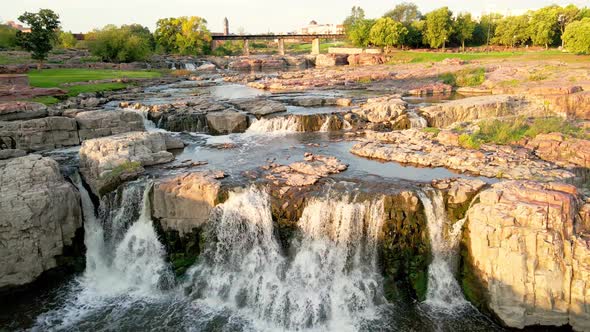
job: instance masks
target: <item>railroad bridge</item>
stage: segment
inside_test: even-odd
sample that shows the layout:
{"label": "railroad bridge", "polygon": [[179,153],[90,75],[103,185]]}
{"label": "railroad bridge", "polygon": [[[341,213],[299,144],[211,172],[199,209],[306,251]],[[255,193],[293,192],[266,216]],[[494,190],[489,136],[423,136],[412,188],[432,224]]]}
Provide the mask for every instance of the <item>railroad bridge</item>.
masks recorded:
{"label": "railroad bridge", "polygon": [[249,55],[249,40],[270,40],[277,41],[280,55],[285,55],[285,40],[294,40],[311,41],[312,45],[311,54],[320,54],[320,39],[345,39],[346,35],[344,34],[287,34],[283,35],[265,34],[257,34],[255,35],[212,35],[212,49],[215,49],[220,41],[240,40],[244,42],[244,55]]}

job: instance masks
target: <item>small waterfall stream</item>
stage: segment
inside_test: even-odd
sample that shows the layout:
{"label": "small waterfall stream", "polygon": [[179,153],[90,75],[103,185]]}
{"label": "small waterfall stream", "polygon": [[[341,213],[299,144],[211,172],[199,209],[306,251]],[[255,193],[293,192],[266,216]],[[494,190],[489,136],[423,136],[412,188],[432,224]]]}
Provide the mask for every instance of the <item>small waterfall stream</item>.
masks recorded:
{"label": "small waterfall stream", "polygon": [[262,118],[253,122],[250,126],[246,131],[247,134],[267,134],[271,133],[275,134],[296,133],[299,129],[300,125],[297,117],[291,116],[282,116],[280,117],[266,118]]}
{"label": "small waterfall stream", "polygon": [[293,330],[326,327],[331,330],[352,330],[359,320],[374,315],[376,306],[384,302],[381,287],[381,277],[377,268],[377,244],[378,234],[384,219],[382,202],[366,203],[355,203],[346,198],[328,198],[315,199],[308,203],[299,222],[300,236],[293,245],[291,255],[283,253],[274,231],[268,194],[252,187],[240,193],[232,193],[227,201],[216,209],[212,232],[217,241],[204,252],[205,259],[190,271],[193,287],[193,296],[205,302],[238,310],[262,324],[256,329],[269,330],[284,329]]}
{"label": "small waterfall stream", "polygon": [[428,270],[428,284],[425,304],[434,309],[447,312],[451,312],[468,304],[456,279],[454,273],[457,267],[459,238],[459,233],[462,223],[457,226],[451,227],[447,217],[442,193],[437,190],[432,189],[417,193],[424,207],[427,223],[433,258]]}

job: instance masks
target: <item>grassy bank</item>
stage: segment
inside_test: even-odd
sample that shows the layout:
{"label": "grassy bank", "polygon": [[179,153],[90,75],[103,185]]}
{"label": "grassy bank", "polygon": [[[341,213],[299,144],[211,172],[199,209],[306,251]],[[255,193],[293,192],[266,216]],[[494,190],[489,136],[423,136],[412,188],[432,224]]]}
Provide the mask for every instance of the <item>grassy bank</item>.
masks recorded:
{"label": "grassy bank", "polygon": [[540,134],[545,134],[554,132],[558,132],[570,137],[590,139],[590,134],[585,130],[562,118],[554,117],[537,118],[532,121],[524,118],[518,118],[511,120],[486,120],[479,123],[479,130],[472,133],[465,133],[460,135],[459,140],[460,145],[466,148],[477,149],[483,144],[487,143],[491,143],[503,145],[513,143],[525,138],[533,138]]}
{"label": "grassy bank", "polygon": [[590,56],[576,55],[567,53],[554,49],[539,51],[507,51],[454,53],[432,52],[408,51],[396,51],[392,53],[392,62],[396,63],[400,62],[409,63],[438,62],[448,58],[454,59],[458,59],[466,61],[477,60],[511,59],[516,60],[560,60],[569,62],[590,61]]}
{"label": "grassy bank", "polygon": [[[67,91],[69,96],[75,96],[81,93],[117,90],[126,88],[128,84],[119,82],[85,83],[89,81],[102,80],[113,80],[129,78],[155,78],[161,76],[161,72],[151,71],[125,71],[113,70],[91,69],[48,69],[40,71],[30,71],[28,75],[31,87],[52,88],[56,87]],[[47,104],[57,103],[59,100],[54,97],[40,97],[33,100]]]}

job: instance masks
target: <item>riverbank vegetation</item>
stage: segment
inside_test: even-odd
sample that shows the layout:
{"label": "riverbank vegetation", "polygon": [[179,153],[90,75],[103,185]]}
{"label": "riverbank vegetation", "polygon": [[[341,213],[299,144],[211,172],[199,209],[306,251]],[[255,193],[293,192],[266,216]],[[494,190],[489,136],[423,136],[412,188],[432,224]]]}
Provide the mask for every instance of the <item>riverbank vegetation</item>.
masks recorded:
{"label": "riverbank vegetation", "polygon": [[[349,41],[359,47],[375,46],[384,47],[421,48],[444,49],[449,46],[461,47],[463,51],[468,46],[491,46],[516,47],[538,46],[546,48],[561,46],[575,53],[590,54],[590,9],[570,5],[563,7],[553,5],[516,16],[506,16],[496,13],[488,13],[475,20],[469,12],[454,13],[447,7],[441,7],[424,15],[414,3],[405,2],[398,5],[378,19],[366,18],[364,10],[359,7],[353,7],[350,14],[343,23]],[[386,34],[370,33],[374,28]],[[387,29],[382,28],[386,21]]]}

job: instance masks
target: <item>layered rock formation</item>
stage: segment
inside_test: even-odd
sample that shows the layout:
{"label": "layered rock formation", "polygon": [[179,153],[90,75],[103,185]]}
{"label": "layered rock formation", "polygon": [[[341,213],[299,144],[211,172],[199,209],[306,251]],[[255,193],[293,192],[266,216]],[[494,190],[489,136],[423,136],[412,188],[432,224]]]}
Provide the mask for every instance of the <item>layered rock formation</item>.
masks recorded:
{"label": "layered rock formation", "polygon": [[468,172],[475,175],[512,179],[541,179],[546,181],[553,180],[564,180],[574,178],[574,173],[561,169],[550,163],[538,160],[529,149],[507,146],[485,145],[479,150],[469,150],[454,146],[444,145],[435,140],[433,134],[412,129],[397,132],[383,133],[367,132],[367,141],[356,144],[350,151],[354,154],[365,157],[429,167],[444,167],[462,172]]}
{"label": "layered rock formation", "polygon": [[77,113],[75,117],[78,127],[78,134],[81,141],[89,139],[102,137],[119,134],[132,131],[141,131],[145,130],[142,116],[136,112],[126,111],[89,111]]}
{"label": "layered rock formation", "polygon": [[572,138],[568,138],[560,133],[551,133],[549,134],[540,134],[527,142],[526,147],[533,149],[536,155],[540,157],[541,159],[551,161],[559,165],[566,166],[574,165],[588,168],[590,165],[590,141],[588,140]]}
{"label": "layered rock formation", "polygon": [[590,275],[590,237],[582,224],[576,187],[555,183],[542,184],[534,182],[502,182],[481,193],[478,202],[468,212],[468,220],[465,233],[465,259],[463,271],[463,283],[466,295],[475,304],[490,311],[508,326],[519,328],[536,324],[559,326],[568,324],[578,331],[590,330],[590,286],[588,282]]}
{"label": "layered rock formation", "polygon": [[48,117],[44,118],[18,121],[0,121],[0,136],[12,138],[16,143],[16,148],[28,151],[35,151],[58,148],[76,145],[80,144],[77,128],[77,124],[74,119],[63,117]]}
{"label": "layered rock formation", "polygon": [[67,247],[71,246],[77,230],[82,226],[82,219],[78,192],[60,174],[57,162],[51,159],[32,154],[27,156],[11,159],[5,164],[0,166],[0,244],[0,265],[0,288],[23,285],[32,282],[44,272],[66,263],[64,255]]}
{"label": "layered rock formation", "polygon": [[460,99],[425,107],[420,110],[421,114],[428,122],[429,126],[434,127],[443,128],[457,122],[467,121],[517,115],[548,115],[544,108],[530,103],[523,97],[508,95],[489,95]]}
{"label": "layered rock formation", "polygon": [[43,104],[34,102],[26,102],[18,101],[16,102],[10,102],[0,103],[0,121],[26,120],[44,117],[48,115],[47,107]]}
{"label": "layered rock formation", "polygon": [[155,132],[131,132],[129,133],[84,141],[80,150],[80,170],[85,179],[89,184],[94,194],[99,196],[115,188],[122,182],[136,177],[144,171],[143,166],[149,166],[174,161],[174,155],[166,150],[183,148],[184,144],[179,140],[163,133]]}

